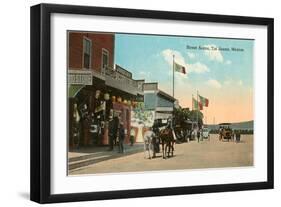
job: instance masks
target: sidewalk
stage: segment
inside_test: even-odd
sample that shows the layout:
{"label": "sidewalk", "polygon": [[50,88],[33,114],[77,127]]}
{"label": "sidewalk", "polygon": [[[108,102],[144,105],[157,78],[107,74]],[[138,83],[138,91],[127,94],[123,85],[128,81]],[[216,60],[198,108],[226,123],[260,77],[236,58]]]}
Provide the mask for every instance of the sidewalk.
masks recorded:
{"label": "sidewalk", "polygon": [[107,160],[129,155],[143,151],[143,143],[136,143],[132,146],[125,144],[124,145],[124,153],[119,153],[118,150],[119,152],[118,146],[114,146],[114,150],[112,151],[108,151],[109,147],[107,146],[82,147],[78,149],[71,149],[68,153],[68,166],[69,174],[77,169],[78,169],[100,162]]}

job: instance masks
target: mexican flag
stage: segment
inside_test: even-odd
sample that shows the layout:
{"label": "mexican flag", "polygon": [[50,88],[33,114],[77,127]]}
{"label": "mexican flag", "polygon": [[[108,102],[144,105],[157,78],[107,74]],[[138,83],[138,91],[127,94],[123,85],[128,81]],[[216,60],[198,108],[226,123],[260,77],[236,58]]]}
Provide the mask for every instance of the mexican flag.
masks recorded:
{"label": "mexican flag", "polygon": [[202,103],[197,101],[196,99],[192,98],[192,102],[193,110],[203,110],[203,106]]}
{"label": "mexican flag", "polygon": [[208,107],[209,103],[209,100],[206,98],[199,95],[199,99],[201,104],[206,107]]}
{"label": "mexican flag", "polygon": [[185,67],[175,62],[174,63],[174,69],[176,72],[180,72],[181,73],[186,74],[186,70]]}

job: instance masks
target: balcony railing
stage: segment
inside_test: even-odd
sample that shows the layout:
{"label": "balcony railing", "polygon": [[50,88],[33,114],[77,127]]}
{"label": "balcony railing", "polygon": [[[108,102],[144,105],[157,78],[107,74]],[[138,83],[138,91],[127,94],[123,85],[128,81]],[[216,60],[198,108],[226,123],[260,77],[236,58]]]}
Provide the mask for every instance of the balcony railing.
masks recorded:
{"label": "balcony railing", "polygon": [[[107,67],[100,70],[103,72],[100,72],[96,70],[91,70],[92,75],[100,79],[105,80],[106,85],[110,86],[117,89],[121,90],[133,95],[139,95],[137,94],[143,95],[143,92],[142,87],[138,87],[138,81],[132,79],[120,73],[109,67]],[[69,71],[77,71],[77,73],[84,72],[82,71],[90,72],[89,70],[78,69],[74,68],[69,68]]]}
{"label": "balcony railing", "polygon": [[125,76],[126,75],[121,74],[109,67],[106,67],[104,71],[105,71],[105,79],[106,85],[110,86],[115,88],[126,92],[135,95],[140,94],[144,94],[143,93],[142,89],[138,87],[138,85],[137,81]]}

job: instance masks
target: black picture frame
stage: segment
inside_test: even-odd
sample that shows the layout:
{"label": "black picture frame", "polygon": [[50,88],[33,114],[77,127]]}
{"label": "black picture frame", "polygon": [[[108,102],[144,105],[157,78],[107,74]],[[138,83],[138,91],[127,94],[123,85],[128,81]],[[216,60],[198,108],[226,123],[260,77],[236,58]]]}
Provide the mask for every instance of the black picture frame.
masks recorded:
{"label": "black picture frame", "polygon": [[[188,194],[219,192],[264,189],[272,189],[274,186],[274,140],[274,73],[273,66],[274,58],[274,19],[268,18],[205,14],[186,13],[176,12],[112,8],[80,6],[47,4],[40,4],[31,7],[31,34],[30,39],[31,55],[30,59],[31,63],[31,146],[30,159],[31,163],[30,186],[30,199],[35,202],[44,203],[82,201],[126,198]],[[51,77],[50,64],[51,52],[50,37],[51,27],[50,16],[54,13],[93,15],[119,17],[148,18],[155,19],[188,21],[212,23],[225,23],[255,25],[262,25],[267,27],[267,91],[267,128],[267,181],[263,182],[255,182],[232,184],[205,185],[197,186],[175,187],[113,191],[99,192],[91,192],[68,194],[51,194],[50,177],[51,164],[50,157],[50,151],[51,145],[50,140],[51,104]]]}

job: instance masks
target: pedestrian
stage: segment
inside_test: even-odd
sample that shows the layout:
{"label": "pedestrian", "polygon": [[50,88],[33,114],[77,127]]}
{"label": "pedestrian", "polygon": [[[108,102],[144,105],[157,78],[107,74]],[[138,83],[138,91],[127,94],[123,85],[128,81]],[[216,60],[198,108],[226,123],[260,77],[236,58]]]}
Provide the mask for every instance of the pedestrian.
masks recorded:
{"label": "pedestrian", "polygon": [[197,133],[197,134],[198,144],[200,140],[200,130],[198,128]]}
{"label": "pedestrian", "polygon": [[73,132],[74,146],[78,149],[80,146],[80,140],[81,132],[80,134],[81,127],[80,123],[81,117],[81,113],[78,109],[77,103],[74,104],[73,113],[73,121],[74,119],[73,126]]}
{"label": "pedestrian", "polygon": [[114,148],[113,144],[114,134],[114,121],[111,115],[109,118],[108,126],[108,130],[109,144],[109,151],[112,151]]}
{"label": "pedestrian", "polygon": [[119,118],[117,115],[113,117],[113,145],[117,145],[117,137],[119,125]]}
{"label": "pedestrian", "polygon": [[236,143],[240,142],[240,139],[241,135],[239,130],[236,130],[235,136],[236,138]]}
{"label": "pedestrian", "polygon": [[219,140],[222,141],[223,141],[224,127],[220,126],[219,129]]}
{"label": "pedestrian", "polygon": [[123,124],[124,123],[120,123],[119,128],[119,137],[118,135],[119,139],[119,153],[124,153],[124,146],[123,142],[124,144],[125,134],[125,130]]}
{"label": "pedestrian", "polygon": [[154,135],[153,141],[154,145],[154,149],[155,153],[159,153],[160,151],[160,140],[159,135],[160,131],[158,126],[157,125],[155,121],[154,122],[154,123],[152,127],[152,130],[155,136]]}
{"label": "pedestrian", "polygon": [[92,136],[91,143],[92,145],[97,144],[97,140],[98,128],[96,123],[95,122],[94,113],[91,113],[90,129],[90,132]]}
{"label": "pedestrian", "polygon": [[193,140],[193,130],[192,128],[189,132],[189,140]]}

